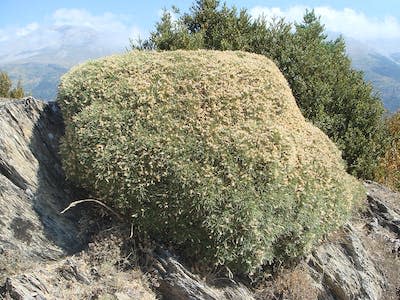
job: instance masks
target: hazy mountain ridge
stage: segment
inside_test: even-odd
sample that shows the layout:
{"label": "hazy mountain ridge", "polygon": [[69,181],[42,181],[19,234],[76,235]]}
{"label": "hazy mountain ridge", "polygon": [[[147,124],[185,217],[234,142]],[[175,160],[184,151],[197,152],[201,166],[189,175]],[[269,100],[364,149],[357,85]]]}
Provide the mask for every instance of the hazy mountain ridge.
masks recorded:
{"label": "hazy mountain ridge", "polygon": [[362,43],[351,39],[346,40],[348,54],[352,60],[353,67],[364,72],[365,79],[371,83],[382,99],[386,109],[391,112],[396,111],[400,109],[400,53],[394,53],[388,56],[384,55]]}
{"label": "hazy mountain ridge", "polygon": [[396,53],[393,53],[391,56],[391,58],[395,61],[400,64],[400,52]]}
{"label": "hazy mountain ridge", "polygon": [[58,64],[65,67],[70,67],[76,64],[87,60],[117,52],[122,51],[126,45],[110,43],[106,36],[103,36],[100,31],[84,25],[79,26],[73,25],[63,25],[61,26],[54,26],[50,28],[43,29],[40,36],[36,35],[21,37],[9,44],[5,41],[0,42],[0,66],[5,64],[16,63],[20,64],[29,62],[53,64]]}
{"label": "hazy mountain ridge", "polygon": [[116,52],[120,52],[124,50],[122,45],[116,45],[107,42],[107,37],[103,36],[100,31],[84,25],[79,26],[73,25],[62,25],[44,29],[40,38],[37,35],[21,37],[9,45],[6,41],[0,42],[0,71],[6,71],[14,83],[21,79],[24,89],[27,94],[46,101],[54,100],[57,93],[57,89],[60,77],[69,70],[70,67],[88,60],[111,54]]}
{"label": "hazy mountain ridge", "polygon": [[57,64],[35,63],[18,63],[16,64],[9,64],[0,66],[0,70],[5,71],[9,74],[11,79],[14,83],[21,79],[26,94],[35,96],[40,99],[48,101],[53,100],[56,98],[58,84],[61,76],[69,70],[67,68]]}

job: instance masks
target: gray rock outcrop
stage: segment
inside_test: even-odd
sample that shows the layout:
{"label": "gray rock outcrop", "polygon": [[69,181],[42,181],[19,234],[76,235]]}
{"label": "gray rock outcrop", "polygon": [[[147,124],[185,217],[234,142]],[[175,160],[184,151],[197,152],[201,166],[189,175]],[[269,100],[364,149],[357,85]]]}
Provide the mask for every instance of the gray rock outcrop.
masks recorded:
{"label": "gray rock outcrop", "polygon": [[327,241],[313,252],[308,261],[309,271],[320,291],[321,299],[359,300],[400,299],[400,195],[379,184],[372,182],[366,182],[365,186],[367,190],[367,200],[365,211],[351,220],[344,228],[337,238]]}
{"label": "gray rock outcrop", "polygon": [[78,250],[82,245],[82,241],[77,238],[78,234],[76,223],[58,213],[73,199],[73,193],[65,184],[64,177],[58,156],[58,140],[63,130],[62,120],[56,104],[46,104],[29,97],[21,100],[0,99],[0,249],[1,259],[13,260],[17,258],[31,262],[39,259],[55,259],[67,253]]}
{"label": "gray rock outcrop", "polygon": [[226,278],[227,284],[226,283],[218,288],[207,283],[198,276],[192,273],[167,251],[163,250],[159,250],[157,254],[153,256],[153,267],[157,274],[155,276],[159,282],[157,289],[162,296],[166,299],[181,300],[189,299],[194,300],[209,300],[213,299],[224,300],[254,300],[255,298],[251,291],[244,285],[242,283],[233,281],[232,279]]}
{"label": "gray rock outcrop", "polygon": [[380,271],[371,259],[360,238],[357,229],[352,225],[348,224],[345,228],[345,235],[340,243],[327,243],[317,248],[311,257],[309,263],[313,276],[317,282],[321,283],[322,289],[325,295],[331,294],[331,299],[350,300],[352,299],[375,300],[381,299],[385,286],[385,281]]}

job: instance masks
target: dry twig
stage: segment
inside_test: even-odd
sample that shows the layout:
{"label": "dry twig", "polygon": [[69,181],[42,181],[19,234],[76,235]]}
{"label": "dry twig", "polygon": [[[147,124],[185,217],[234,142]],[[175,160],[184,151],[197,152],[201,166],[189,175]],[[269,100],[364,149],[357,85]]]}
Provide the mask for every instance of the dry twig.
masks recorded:
{"label": "dry twig", "polygon": [[74,207],[79,204],[87,202],[93,202],[98,204],[102,206],[114,214],[118,219],[122,221],[123,219],[121,215],[116,212],[111,208],[102,202],[96,199],[81,199],[83,200],[72,201],[74,202],[70,203],[68,207],[67,207],[59,213],[63,214],[70,209]]}

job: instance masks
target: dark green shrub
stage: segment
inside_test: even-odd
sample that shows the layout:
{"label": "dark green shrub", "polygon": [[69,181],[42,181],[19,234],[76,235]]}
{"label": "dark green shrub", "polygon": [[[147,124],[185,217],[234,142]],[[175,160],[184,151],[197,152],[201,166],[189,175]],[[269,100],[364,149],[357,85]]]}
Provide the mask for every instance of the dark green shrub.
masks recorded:
{"label": "dark green shrub", "polygon": [[237,272],[250,272],[264,263],[301,255],[326,233],[342,224],[348,218],[353,205],[363,197],[363,189],[359,182],[346,173],[339,151],[326,135],[305,120],[297,106],[285,79],[273,63],[263,56],[241,52],[198,51],[152,52],[135,51],[127,54],[96,60],[74,68],[62,78],[58,98],[66,123],[66,133],[61,146],[61,152],[67,176],[92,192],[94,196],[116,208],[135,224],[138,231],[145,232],[162,241],[171,243],[189,257],[210,263],[226,265]]}

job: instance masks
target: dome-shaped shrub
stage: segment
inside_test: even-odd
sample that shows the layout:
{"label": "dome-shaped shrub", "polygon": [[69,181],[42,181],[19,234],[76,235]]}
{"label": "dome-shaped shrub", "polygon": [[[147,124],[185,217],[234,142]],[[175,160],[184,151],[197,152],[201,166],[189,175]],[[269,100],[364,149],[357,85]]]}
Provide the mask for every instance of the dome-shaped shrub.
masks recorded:
{"label": "dome-shaped shrub", "polygon": [[62,143],[61,152],[67,176],[88,190],[96,197],[117,209],[136,225],[137,230],[147,233],[159,240],[170,243],[189,257],[217,264],[224,264],[238,272],[252,271],[263,263],[303,254],[324,234],[342,224],[348,217],[353,205],[363,197],[361,184],[346,173],[338,149],[322,132],[304,119],[297,106],[286,81],[274,64],[263,56],[240,52],[196,51],[156,52],[136,52],[88,62],[75,68],[62,77],[58,98],[66,123],[66,133]]}

